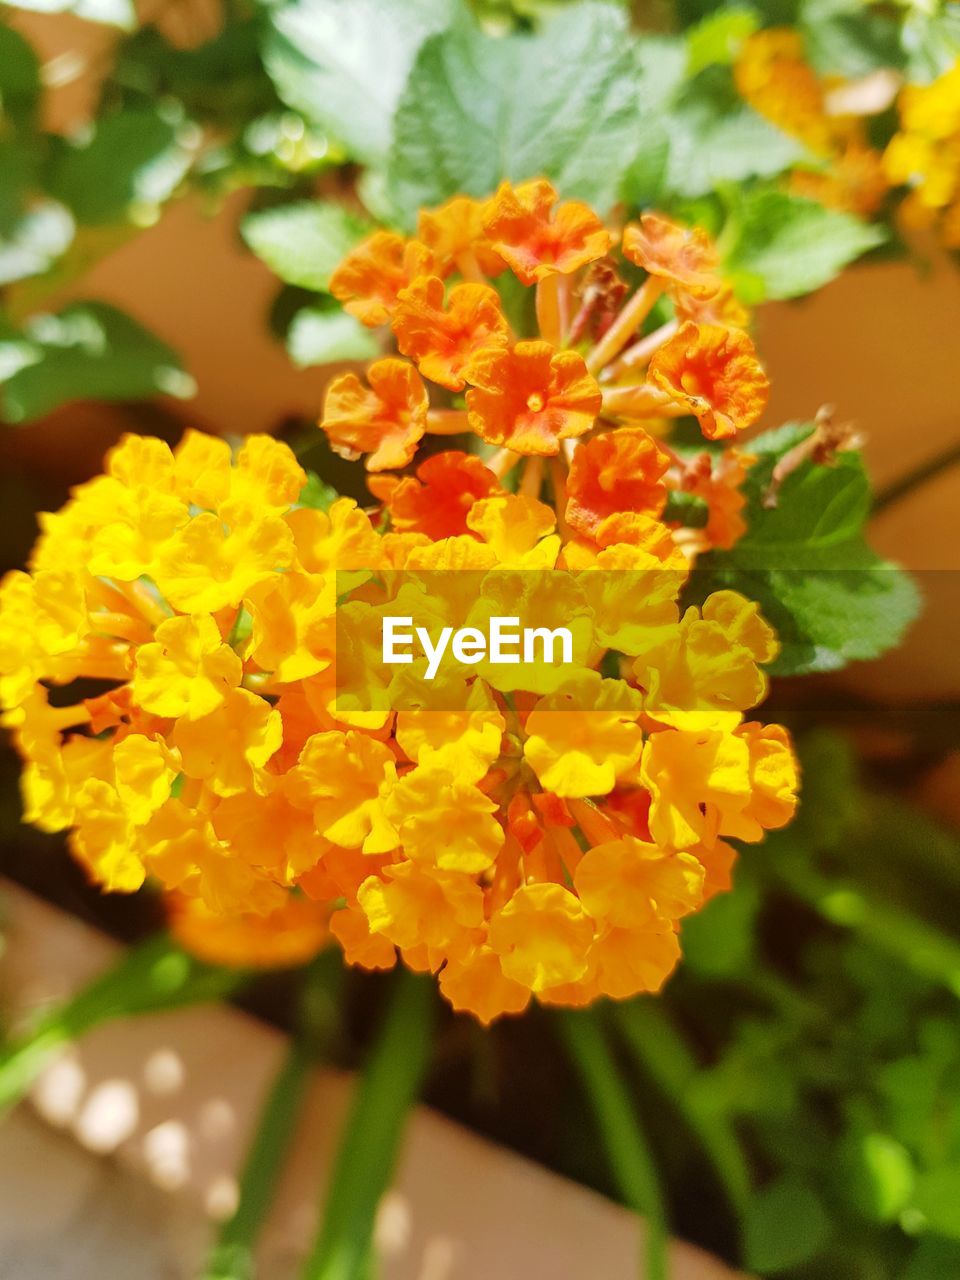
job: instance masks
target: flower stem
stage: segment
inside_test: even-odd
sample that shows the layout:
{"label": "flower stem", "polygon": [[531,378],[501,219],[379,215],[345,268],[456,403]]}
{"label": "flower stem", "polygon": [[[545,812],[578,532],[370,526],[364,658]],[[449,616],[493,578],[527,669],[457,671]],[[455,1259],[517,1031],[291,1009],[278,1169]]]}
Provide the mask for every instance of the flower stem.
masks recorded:
{"label": "flower stem", "polygon": [[586,367],[595,374],[616,357],[653,309],[663,290],[663,283],[656,276],[649,276],[624,307],[607,331],[586,358]]}
{"label": "flower stem", "polygon": [[338,1023],[337,1008],[344,970],[336,947],[323,951],[304,971],[301,990],[299,1026],[269,1092],[241,1175],[239,1205],[231,1218],[222,1226],[203,1273],[203,1280],[251,1280],[255,1273],[254,1250],[262,1225],[272,1204],[296,1122],[306,1095],[311,1071],[335,1033]]}
{"label": "flower stem", "polygon": [[629,1090],[613,1057],[606,1037],[593,1012],[563,1011],[557,1015],[556,1025],[582,1082],[588,1103],[594,1114],[604,1142],[611,1169],[625,1204],[646,1217],[645,1280],[666,1280],[668,1274],[666,1213],[660,1179],[654,1158],[637,1118]]}
{"label": "flower stem", "polygon": [[16,1103],[29,1089],[48,1061],[66,1044],[100,1024],[116,1018],[166,1010],[190,1004],[211,1002],[229,995],[250,977],[245,971],[206,965],[187,954],[165,934],[156,935],[128,952],[107,972],[66,1002],[45,1013],[28,1033],[0,1049],[0,1111]]}
{"label": "flower stem", "polygon": [[673,1103],[699,1141],[732,1208],[738,1212],[743,1210],[751,1188],[749,1169],[733,1126],[723,1114],[698,1102],[698,1096],[692,1087],[698,1072],[697,1064],[680,1034],[667,1016],[649,1000],[639,999],[616,1005],[612,1010],[613,1016],[627,1046],[643,1071]]}
{"label": "flower stem", "polygon": [[433,1014],[433,992],[430,980],[403,968],[398,971],[386,1018],[360,1079],[329,1183],[326,1207],[316,1242],[302,1273],[302,1280],[367,1280],[372,1256],[372,1239],[376,1210],[391,1177],[406,1118],[429,1060]]}
{"label": "flower stem", "polygon": [[953,466],[960,464],[960,442],[956,442],[904,475],[899,477],[877,493],[873,504],[873,514],[875,515],[894,505]]}

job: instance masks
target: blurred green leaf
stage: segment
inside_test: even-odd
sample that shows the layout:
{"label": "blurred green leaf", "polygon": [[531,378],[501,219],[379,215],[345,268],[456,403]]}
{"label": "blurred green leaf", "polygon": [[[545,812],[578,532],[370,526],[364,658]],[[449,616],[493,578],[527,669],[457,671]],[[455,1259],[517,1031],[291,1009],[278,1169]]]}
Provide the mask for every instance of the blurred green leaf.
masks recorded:
{"label": "blurred green leaf", "polygon": [[38,13],[51,14],[69,13],[88,21],[132,30],[137,25],[137,17],[133,0],[7,0],[15,7]]}
{"label": "blurred green leaf", "polygon": [[856,1133],[847,1144],[841,1162],[843,1189],[851,1201],[866,1218],[879,1222],[894,1222],[910,1200],[914,1185],[914,1166],[910,1154],[902,1144],[887,1134],[880,1132]]}
{"label": "blurred green leaf", "polygon": [[299,506],[327,511],[339,497],[337,490],[323,480],[315,472],[307,471],[308,480],[297,500]]}
{"label": "blurred green leaf", "polygon": [[688,54],[687,71],[692,76],[708,66],[718,64],[730,64],[736,59],[743,41],[758,28],[760,20],[756,10],[749,7],[731,6],[720,9],[704,18],[686,33]]}
{"label": "blurred green leaf", "polygon": [[0,286],[45,272],[66,250],[74,238],[75,225],[70,213],[63,205],[53,201],[40,201],[15,221],[9,231],[0,228]]}
{"label": "blurred green leaf", "polygon": [[371,332],[353,317],[341,311],[314,307],[301,309],[294,317],[286,336],[287,349],[294,363],[300,368],[341,361],[365,361],[375,357],[381,349]]}
{"label": "blurred green leaf", "polygon": [[428,36],[443,29],[456,12],[453,0],[291,0],[270,6],[267,13],[272,27],[264,46],[264,63],[282,100],[344,144],[352,155],[369,163],[384,159],[390,146],[393,116],[418,49]]}
{"label": "blurred green leaf", "polygon": [[773,506],[766,499],[776,462],[809,433],[808,426],[788,425],[755,438],[750,449],[758,457],[745,482],[747,532],[732,550],[703,557],[695,580],[702,594],[721,585],[734,588],[757,602],[780,636],[782,652],[771,668],[778,675],[839,669],[851,661],[876,657],[897,643],[919,610],[917,589],[904,573],[875,554],[865,542],[864,527],[872,499],[861,456],[855,451],[840,452],[830,467],[804,462],[783,481]]}
{"label": "blurred green leaf", "polygon": [[954,1240],[960,1240],[960,1166],[931,1170],[919,1177],[913,1199],[913,1208],[921,1213],[930,1229],[939,1234]]}
{"label": "blurred green leaf", "polygon": [[28,41],[12,28],[0,24],[0,124],[7,117],[20,127],[31,122],[38,107],[41,91],[39,59]]}
{"label": "blurred green leaf", "polygon": [[747,1266],[763,1274],[780,1272],[796,1266],[813,1258],[824,1249],[830,1237],[830,1224],[820,1197],[810,1186],[798,1178],[786,1177],[755,1194],[744,1215],[744,1235]]}
{"label": "blurred green leaf", "polygon": [[960,1245],[952,1241],[932,1237],[921,1240],[904,1270],[898,1273],[896,1280],[941,1280],[960,1275]]}
{"label": "blurred green leaf", "polygon": [[757,887],[749,882],[738,882],[735,892],[716,895],[701,910],[683,920],[681,935],[685,966],[700,974],[716,978],[735,975],[747,968],[753,955],[755,922],[760,903]]}
{"label": "blurred green leaf", "polygon": [[135,214],[137,205],[149,207],[161,204],[170,197],[186,174],[191,164],[191,152],[182,142],[182,128],[156,109],[129,109],[100,119],[88,138],[70,143],[64,142],[53,158],[48,177],[49,192],[71,208],[79,222],[92,225],[123,221]]}
{"label": "blurred green leaf", "polygon": [[41,417],[62,403],[79,398],[114,400],[142,398],[159,392],[180,397],[193,395],[194,387],[174,351],[121,311],[100,302],[75,302],[56,314],[35,315],[21,332],[0,329],[0,376],[3,419],[16,425]]}
{"label": "blurred green leaf", "polygon": [[919,5],[910,7],[903,17],[901,41],[906,57],[905,74],[908,81],[924,84],[940,76],[956,63],[960,48],[960,3],[950,1],[930,8]]}
{"label": "blurred green leaf", "polygon": [[331,274],[344,256],[362,237],[368,228],[359,218],[338,205],[316,201],[300,201],[249,213],[241,223],[241,232],[247,244],[285,283],[319,291],[327,290]]}
{"label": "blurred green leaf", "polygon": [[707,68],[682,87],[665,118],[670,138],[670,156],[667,178],[667,190],[675,196],[690,198],[712,193],[726,184],[738,184],[752,178],[778,175],[808,155],[801,144],[776,128],[743,102],[734,88],[729,69],[715,66]]}
{"label": "blurred green leaf", "polygon": [[833,279],[843,268],[885,240],[886,232],[879,226],[863,222],[853,216],[769,187],[746,192],[734,207],[733,216],[738,235],[727,256],[726,265],[740,291],[752,304],[769,298],[782,300],[811,292]]}
{"label": "blurred green leaf", "polygon": [[798,13],[799,27],[805,38],[806,55],[815,68],[822,76],[842,76],[849,79],[856,79],[882,68],[900,69],[903,63],[900,36],[902,18],[895,12],[885,11],[878,5],[866,5],[857,0],[801,0]]}
{"label": "blurred green leaf", "polygon": [[398,109],[388,169],[388,190],[401,221],[410,226],[419,207],[438,204],[458,192],[487,196],[504,177],[517,181],[541,175],[552,178],[563,195],[584,198],[606,211],[616,199],[623,175],[636,154],[643,113],[643,83],[638,74],[634,42],[627,28],[626,14],[617,6],[590,1],[558,11],[538,33],[492,38],[468,21],[427,41],[420,52]]}

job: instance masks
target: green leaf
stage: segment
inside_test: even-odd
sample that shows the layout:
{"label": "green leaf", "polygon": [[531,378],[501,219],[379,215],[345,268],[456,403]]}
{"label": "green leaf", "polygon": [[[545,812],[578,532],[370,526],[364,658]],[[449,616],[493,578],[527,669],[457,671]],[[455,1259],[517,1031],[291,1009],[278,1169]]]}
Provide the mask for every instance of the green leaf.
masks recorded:
{"label": "green leaf", "polygon": [[918,6],[908,10],[903,20],[901,42],[906,55],[905,74],[908,83],[927,83],[943,74],[955,64],[960,46],[960,4],[953,2],[927,12]]}
{"label": "green leaf", "polygon": [[191,153],[181,139],[181,127],[156,110],[133,108],[100,119],[91,135],[81,142],[63,144],[53,159],[48,183],[50,192],[72,209],[79,223],[95,225],[124,221],[137,213],[137,206],[157,206],[170,197],[190,167]]}
{"label": "green leaf", "polygon": [[57,313],[34,316],[22,332],[0,332],[0,375],[3,419],[17,425],[42,416],[66,401],[83,398],[117,400],[141,398],[158,392],[183,398],[194,393],[194,386],[174,351],[122,312],[103,303],[76,302]]}
{"label": "green leaf", "polygon": [[707,16],[686,33],[688,55],[687,66],[688,74],[692,76],[708,66],[717,64],[728,65],[734,61],[744,40],[759,27],[759,16],[754,9],[745,7],[728,7]]}
{"label": "green leaf", "polygon": [[816,1256],[824,1247],[830,1236],[830,1224],[820,1198],[813,1189],[797,1177],[787,1176],[756,1194],[748,1206],[744,1216],[744,1238],[747,1267],[762,1274],[776,1273],[798,1265]]}
{"label": "green leaf", "polygon": [[41,91],[39,59],[28,41],[10,27],[0,25],[0,122],[6,116],[19,126],[31,122],[38,105]]}
{"label": "green leaf", "polygon": [[375,357],[381,350],[371,332],[351,316],[343,312],[316,307],[309,307],[301,310],[294,316],[286,338],[287,349],[294,363],[301,368],[342,361],[364,361]]}
{"label": "green leaf", "polygon": [[682,88],[666,117],[671,146],[667,180],[667,190],[678,196],[690,198],[712,193],[725,184],[738,184],[755,177],[778,175],[808,155],[799,142],[777,129],[741,100],[734,87],[729,69],[715,66],[707,68]]}
{"label": "green leaf", "polygon": [[338,205],[313,201],[300,201],[247,214],[241,225],[241,232],[247,244],[285,283],[319,291],[327,290],[330,276],[343,257],[362,237],[368,228],[360,219]]}
{"label": "green leaf", "polygon": [[849,79],[862,77],[880,69],[899,69],[903,61],[900,44],[901,17],[897,14],[879,12],[855,0],[803,0],[799,14],[799,27],[805,38],[806,55],[816,70],[823,76],[842,76]]}
{"label": "green leaf", "polygon": [[864,525],[870,509],[870,487],[858,452],[842,451],[830,467],[804,462],[780,486],[775,507],[766,501],[777,460],[809,433],[810,428],[793,425],[766,433],[750,443],[757,460],[744,485],[748,531],[732,550],[704,556],[694,580],[699,596],[722,586],[730,587],[757,601],[781,639],[782,653],[771,669],[776,675],[835,670],[854,660],[875,658],[898,643],[919,608],[918,594],[911,580],[900,569],[876,556],[864,540]]}
{"label": "green leaf", "polygon": [[137,26],[137,17],[133,0],[8,0],[15,7],[38,13],[51,14],[70,13],[81,19],[131,30]]}
{"label": "green leaf", "polygon": [[762,188],[747,193],[733,211],[739,233],[727,259],[727,269],[751,302],[795,297],[813,291],[833,279],[845,266],[887,239],[883,228],[863,222],[854,216],[775,189]]}
{"label": "green leaf", "polygon": [[68,210],[56,201],[42,201],[21,216],[6,233],[0,228],[0,286],[41,273],[66,251],[74,237],[75,224]]}
{"label": "green leaf", "polygon": [[629,34],[625,13],[613,5],[591,2],[568,7],[550,18],[539,33],[493,38],[467,21],[423,44],[396,115],[394,141],[388,164],[388,189],[399,218],[410,226],[419,207],[438,204],[458,192],[485,197],[505,178],[518,181],[542,175],[552,178],[564,196],[582,197],[605,211],[617,198],[623,175],[636,155],[643,96],[635,42]]}
{"label": "green leaf", "polygon": [[932,1237],[921,1240],[905,1269],[897,1274],[897,1280],[945,1280],[945,1277],[960,1275],[960,1245],[953,1241]]}
{"label": "green leaf", "polygon": [[744,972],[749,966],[754,953],[755,924],[760,905],[759,893],[754,883],[737,883],[735,893],[720,894],[709,901],[700,911],[684,920],[682,928],[682,946],[685,964],[694,972],[715,978],[730,977]]}
{"label": "green leaf", "polygon": [[389,150],[394,113],[418,49],[428,36],[444,29],[455,13],[454,0],[292,0],[272,6],[267,13],[272,25],[264,47],[264,63],[281,98],[313,123],[325,129],[356,157],[369,162],[381,161]]}
{"label": "green leaf", "polygon": [[953,1240],[960,1240],[960,1167],[947,1167],[929,1171],[918,1179],[912,1207],[921,1213],[930,1229]]}
{"label": "green leaf", "polygon": [[894,1222],[909,1202],[914,1186],[914,1166],[910,1154],[902,1144],[888,1134],[880,1132],[856,1133],[846,1147],[840,1169],[844,1193],[861,1213],[871,1221]]}
{"label": "green leaf", "polygon": [[315,472],[307,471],[308,479],[297,500],[297,505],[323,511],[327,511],[339,497],[337,490],[323,480]]}

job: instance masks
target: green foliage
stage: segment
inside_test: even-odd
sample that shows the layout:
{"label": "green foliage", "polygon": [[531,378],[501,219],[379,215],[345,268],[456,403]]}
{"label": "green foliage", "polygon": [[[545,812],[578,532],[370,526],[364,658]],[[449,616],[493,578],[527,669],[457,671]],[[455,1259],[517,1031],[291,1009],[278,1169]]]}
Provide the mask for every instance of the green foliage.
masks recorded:
{"label": "green foliage", "polygon": [[871,551],[863,535],[871,501],[868,480],[858,452],[841,452],[830,467],[804,462],[786,478],[772,503],[770,497],[774,467],[812,428],[788,425],[751,441],[751,450],[758,458],[744,485],[748,531],[731,551],[713,553],[699,562],[697,593],[703,595],[721,585],[737,589],[758,602],[780,636],[783,651],[771,670],[785,675],[834,670],[854,660],[876,657],[897,643],[918,611],[918,594],[909,577]]}
{"label": "green foliage", "polygon": [[271,6],[267,13],[272,27],[264,47],[264,62],[282,100],[321,127],[359,159],[369,162],[381,161],[389,150],[394,112],[420,44],[432,33],[443,29],[456,11],[452,0],[304,0],[290,0]]}
{"label": "green foliage", "polygon": [[755,1194],[748,1206],[744,1219],[746,1262],[751,1269],[766,1275],[779,1273],[817,1256],[822,1250],[829,1236],[830,1225],[821,1200],[813,1188],[799,1178],[788,1176]]}
{"label": "green foliage", "polygon": [[886,239],[884,229],[823,205],[775,189],[761,188],[746,192],[734,201],[730,216],[737,238],[731,242],[725,264],[741,297],[754,304],[767,299],[786,299],[809,293],[829,282],[846,266]]}
{"label": "green foliage", "polygon": [[734,61],[745,38],[754,32],[759,25],[759,16],[755,10],[749,7],[730,6],[722,8],[704,18],[686,33],[688,74],[694,75],[709,65],[728,65]]}
{"label": "green foliage", "polygon": [[55,150],[48,175],[49,191],[70,208],[80,223],[98,225],[121,221],[136,211],[137,206],[155,206],[164,203],[174,192],[190,167],[190,151],[184,143],[182,125],[160,109],[142,109],[119,112],[100,121],[89,138],[73,143],[64,143]]}
{"label": "green foliage", "polygon": [[172,350],[123,313],[103,303],[76,302],[56,314],[35,315],[21,331],[0,330],[0,378],[2,382],[2,416],[8,423],[21,424],[40,417],[65,401],[81,398],[116,400],[143,398],[158,392],[181,397],[192,394],[192,383]]}
{"label": "green foliage", "polygon": [[246,244],[286,283],[317,291],[327,290],[330,275],[343,257],[369,229],[363,222],[339,206],[323,204],[313,201],[303,201],[272,207],[248,214],[244,219],[241,228]]}
{"label": "green foliage", "polygon": [[286,336],[287,349],[294,363],[300,368],[348,360],[365,361],[371,359],[379,353],[378,343],[369,330],[352,317],[337,308],[315,306],[302,308],[293,318]]}
{"label": "green foliage", "polygon": [[25,38],[11,28],[0,25],[0,112],[20,125],[31,122],[34,116],[40,96],[40,67],[39,58]]}
{"label": "green foliage", "polygon": [[388,189],[399,220],[411,226],[417,207],[437,204],[459,191],[478,196],[489,194],[503,178],[519,180],[538,175],[550,176],[566,195],[582,197],[606,211],[616,198],[621,174],[636,154],[638,118],[642,119],[642,81],[624,13],[617,6],[591,1],[558,11],[536,35],[520,34],[494,39],[466,20],[424,43],[398,108],[388,167]]}

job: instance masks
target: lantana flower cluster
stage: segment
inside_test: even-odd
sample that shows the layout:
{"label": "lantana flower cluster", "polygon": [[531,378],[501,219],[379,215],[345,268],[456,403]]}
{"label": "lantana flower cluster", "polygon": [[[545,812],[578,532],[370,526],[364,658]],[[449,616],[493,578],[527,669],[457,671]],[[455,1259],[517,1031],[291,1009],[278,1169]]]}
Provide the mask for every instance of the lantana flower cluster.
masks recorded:
{"label": "lantana flower cluster", "polygon": [[[365,510],[350,498],[312,507],[308,479],[289,447],[266,436],[249,437],[234,457],[226,442],[189,431],[174,451],[158,440],[127,436],[59,513],[45,515],[29,567],[0,583],[0,700],[23,758],[26,819],[49,831],[69,829],[72,851],[104,890],[131,892],[149,880],[164,888],[179,935],[211,958],[295,962],[335,938],[351,964],[435,971],[448,1001],[485,1022],[537,1000],[568,1006],[659,989],[680,958],[679,922],[730,883],[734,839],[754,842],[792,817],[798,773],[786,730],[745,717],[763,699],[778,640],[752,603],[728,590],[684,609],[680,597],[698,551],[732,544],[743,530],[740,484],[750,459],[732,446],[680,453],[667,440],[671,418],[694,417],[709,441],[730,441],[759,416],[768,384],[708,237],[650,213],[615,237],[591,211],[539,180],[423,213],[414,240],[379,231],[348,255],[331,286],[353,315],[393,336],[400,351],[331,383],[321,425],[336,449],[365,459],[375,503]],[[479,668],[463,675],[462,705],[356,705],[338,695],[346,672],[365,682],[364,646],[349,643],[351,612],[392,609],[391,583],[442,573],[451,584],[516,569],[534,598],[547,573],[565,575],[564,615],[589,621],[587,657],[548,687]],[[456,434],[477,444],[415,457],[423,436]],[[670,506],[682,494],[700,502],[706,517],[689,529]],[[346,580],[358,591],[357,603],[338,609]]]}
{"label": "lantana flower cluster", "polygon": [[[796,166],[789,175],[789,189],[794,193],[827,206],[868,218],[879,211],[890,185],[882,153],[871,145],[861,112],[851,110],[852,99],[862,100],[865,95],[840,77],[821,77],[808,61],[804,36],[791,27],[772,27],[755,32],[745,40],[733,68],[737,91],[754,109],[786,133],[800,140],[822,167]],[[875,92],[866,95],[869,115],[887,105],[895,89],[879,84],[880,102]]]}
{"label": "lantana flower cluster", "polygon": [[891,182],[908,186],[911,190],[904,207],[908,218],[917,225],[938,224],[943,243],[954,250],[960,248],[960,65],[960,61],[929,85],[909,85],[904,88],[899,98],[900,130],[890,142],[884,157],[887,174]]}

